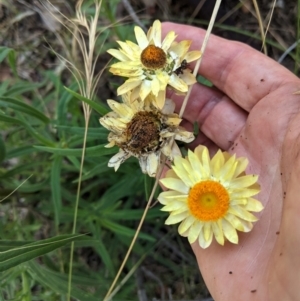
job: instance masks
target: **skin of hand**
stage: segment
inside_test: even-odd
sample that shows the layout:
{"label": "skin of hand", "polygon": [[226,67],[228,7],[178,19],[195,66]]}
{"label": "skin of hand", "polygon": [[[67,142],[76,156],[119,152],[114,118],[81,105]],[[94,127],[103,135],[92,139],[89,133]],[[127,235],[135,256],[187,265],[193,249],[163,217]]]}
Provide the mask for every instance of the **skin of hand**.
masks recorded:
{"label": "skin of hand", "polygon": [[[200,270],[215,301],[233,301],[240,300],[279,301],[300,300],[300,136],[300,94],[295,94],[300,88],[300,80],[288,70],[263,54],[242,43],[226,40],[211,34],[204,54],[199,73],[213,83],[214,87],[210,88],[199,84],[193,86],[190,98],[185,112],[183,125],[192,130],[191,124],[197,121],[201,132],[191,147],[201,144],[208,146],[213,154],[218,148],[248,158],[249,162],[247,172],[258,174],[261,191],[255,198],[260,200],[266,208],[257,215],[259,219],[250,233],[238,233],[240,242],[236,245],[227,242],[222,247],[214,241],[210,247],[202,250],[196,242],[192,245]],[[199,28],[171,23],[163,23],[163,35],[172,30],[178,35],[177,40],[193,40],[191,50],[199,50],[204,39],[205,31]],[[171,97],[176,103],[177,112],[179,111],[183,98],[172,93]]]}

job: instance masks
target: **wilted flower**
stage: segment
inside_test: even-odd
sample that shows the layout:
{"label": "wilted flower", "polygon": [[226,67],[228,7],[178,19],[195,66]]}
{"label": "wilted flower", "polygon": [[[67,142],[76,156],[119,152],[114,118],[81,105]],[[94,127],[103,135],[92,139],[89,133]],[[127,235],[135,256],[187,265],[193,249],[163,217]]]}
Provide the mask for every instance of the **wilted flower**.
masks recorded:
{"label": "wilted flower", "polygon": [[194,135],[183,128],[179,126],[181,119],[174,112],[175,105],[171,100],[167,99],[163,109],[160,110],[153,105],[153,100],[154,96],[151,94],[142,102],[140,98],[130,101],[130,93],[126,93],[123,97],[123,104],[112,100],[108,100],[108,104],[113,111],[100,118],[100,122],[103,126],[111,131],[108,137],[109,143],[106,147],[112,147],[116,145],[120,148],[119,152],[109,160],[108,167],[114,167],[116,171],[124,161],[131,156],[137,157],[139,161],[142,171],[152,177],[155,176],[161,162],[162,154],[172,160],[175,155],[180,157],[180,151],[174,140],[179,140],[188,143],[194,139]]}
{"label": "wilted flower", "polygon": [[201,54],[200,51],[188,51],[192,41],[186,40],[177,43],[175,40],[176,36],[174,31],[169,32],[163,41],[161,41],[161,24],[157,19],[146,35],[140,27],[136,26],[134,30],[138,45],[128,40],[127,42],[117,41],[121,48],[119,50],[113,49],[107,51],[121,62],[111,65],[110,71],[114,74],[128,78],[124,84],[119,87],[117,91],[118,95],[123,95],[129,91],[133,90],[131,101],[139,96],[143,101],[151,92],[156,98],[156,105],[160,108],[164,106],[166,85],[169,85],[179,92],[184,93],[188,91],[188,86],[193,84],[197,81],[188,68],[189,63],[199,58]]}
{"label": "wilted flower", "polygon": [[238,236],[236,230],[244,232],[249,232],[253,227],[252,223],[258,220],[250,211],[257,212],[261,211],[263,207],[259,201],[251,198],[261,191],[257,182],[258,176],[254,175],[245,175],[245,170],[248,164],[247,158],[240,158],[236,159],[235,155],[232,156],[225,152],[218,151],[211,160],[209,156],[208,149],[203,146],[198,146],[194,152],[189,151],[187,158],[175,157],[172,169],[168,171],[165,178],[160,181],[169,190],[161,193],[158,198],[159,202],[165,206],[161,210],[171,212],[165,223],[170,224],[180,223],[178,230],[180,235],[188,237],[189,242],[194,243],[197,239],[201,248],[207,248],[211,243],[214,235],[217,242],[223,246],[225,239],[233,243],[238,244]]}

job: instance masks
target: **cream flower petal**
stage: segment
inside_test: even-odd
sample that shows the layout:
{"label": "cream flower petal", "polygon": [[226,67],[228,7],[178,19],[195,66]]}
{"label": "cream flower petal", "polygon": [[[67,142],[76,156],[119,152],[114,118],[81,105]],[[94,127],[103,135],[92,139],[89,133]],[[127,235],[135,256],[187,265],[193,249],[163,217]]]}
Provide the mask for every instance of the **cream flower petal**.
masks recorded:
{"label": "cream flower petal", "polygon": [[216,223],[212,223],[212,228],[214,235],[215,238],[220,245],[224,245],[224,241],[225,242],[223,233],[222,224],[221,220],[217,221]]}
{"label": "cream flower petal", "polygon": [[[204,249],[210,246],[210,245],[212,241],[213,236],[213,232],[210,228],[209,226],[208,237],[206,238],[205,239],[204,230],[205,229],[204,226],[202,230],[203,234],[201,235],[199,235],[199,242],[200,246]],[[207,225],[206,227],[208,227]]]}
{"label": "cream flower petal", "polygon": [[172,169],[174,170],[177,175],[181,177],[181,179],[184,183],[186,186],[190,187],[194,186],[192,185],[194,184],[189,175],[189,170],[191,170],[191,167],[188,171],[183,165],[182,162],[186,160],[180,157],[175,157],[174,160],[174,165]]}
{"label": "cream flower petal", "polygon": [[131,108],[127,106],[123,106],[119,103],[113,100],[109,99],[108,98],[107,102],[110,108],[118,114],[122,116],[125,116],[130,119],[133,115],[133,112]]}
{"label": "cream flower petal", "polygon": [[147,172],[150,177],[154,177],[156,174],[158,167],[158,166],[160,162],[160,156],[159,152],[155,152],[147,156]]}
{"label": "cream flower petal", "polygon": [[182,80],[189,86],[195,84],[197,81],[195,77],[190,71],[191,70],[183,70],[183,74],[180,75],[181,80]]}
{"label": "cream flower petal", "polygon": [[238,163],[234,174],[233,177],[234,178],[238,176],[243,172],[245,171],[248,164],[249,163],[247,158],[239,158],[237,159],[237,163]]}
{"label": "cream flower petal", "polygon": [[240,231],[244,231],[244,226],[241,219],[236,216],[232,214],[228,213],[225,217],[226,220],[236,229]]}
{"label": "cream flower petal", "polygon": [[232,243],[237,244],[238,242],[238,236],[234,227],[229,223],[225,220],[223,218],[222,222],[223,232],[226,238]]}
{"label": "cream flower petal", "polygon": [[169,225],[171,224],[175,224],[180,222],[186,218],[189,214],[187,211],[180,214],[172,215],[169,216],[165,222],[165,224]]}
{"label": "cream flower petal", "polygon": [[141,84],[141,80],[137,80],[132,82],[127,82],[127,81],[117,89],[117,94],[120,95],[121,95],[133,89],[139,85]]}
{"label": "cream flower petal", "polygon": [[136,26],[135,25],[134,30],[136,39],[138,44],[142,50],[146,48],[148,46],[149,42],[147,37],[143,30],[140,27]]}
{"label": "cream flower petal", "polygon": [[188,236],[188,240],[190,244],[195,242],[199,236],[200,233],[202,229],[204,224],[199,222],[195,222],[193,227],[190,227],[189,229]]}
{"label": "cream flower petal", "polygon": [[256,175],[247,175],[237,178],[231,180],[230,185],[231,188],[245,188],[250,186],[256,183],[258,179],[258,176]]}
{"label": "cream flower petal", "polygon": [[142,155],[139,159],[139,163],[142,171],[145,175],[147,172],[147,157],[143,156]]}
{"label": "cream flower petal", "polygon": [[161,47],[161,22],[159,20],[155,20],[151,29],[150,35],[149,37],[149,41],[153,40],[155,46]]}
{"label": "cream flower petal", "polygon": [[223,172],[221,173],[220,177],[223,181],[227,181],[231,180],[235,172],[235,171],[237,164],[235,159],[235,155],[234,155],[227,161],[226,161],[222,168]]}
{"label": "cream flower petal", "polygon": [[117,42],[121,47],[121,48],[130,58],[133,54],[133,51],[131,47],[126,43],[121,41],[117,41]]}
{"label": "cream flower petal", "polygon": [[160,182],[167,188],[172,189],[179,192],[184,193],[182,194],[187,194],[189,191],[189,187],[188,187],[180,180],[175,179],[171,179],[165,178],[166,179],[161,179]]}
{"label": "cream flower petal", "polygon": [[[161,211],[175,211],[180,209],[184,206],[182,206],[182,202],[176,201],[172,201],[174,202],[169,202],[168,204],[161,208]],[[186,211],[185,209],[184,211]]]}
{"label": "cream flower petal", "polygon": [[177,36],[174,31],[170,31],[166,36],[164,40],[163,39],[162,48],[166,53]]}
{"label": "cream flower petal", "polygon": [[157,108],[162,109],[164,105],[165,101],[165,95],[166,95],[165,91],[159,91],[157,98],[155,99],[155,103]]}
{"label": "cream flower petal", "polygon": [[235,190],[231,195],[232,199],[239,198],[247,198],[255,195],[261,190],[259,189],[242,189],[240,190]]}
{"label": "cream flower petal", "polygon": [[193,224],[196,220],[195,219],[193,216],[190,216],[188,217],[182,221],[178,228],[178,231],[180,235],[183,235]]}
{"label": "cream flower petal", "polygon": [[264,207],[263,206],[258,200],[252,198],[248,198],[248,201],[246,205],[242,207],[245,209],[245,210],[254,212],[258,212],[262,211]]}
{"label": "cream flower petal", "polygon": [[173,191],[163,191],[158,197],[159,202],[164,205],[166,205],[169,203],[174,201],[175,200],[181,202],[186,202],[188,195],[184,194],[181,194],[177,192]]}
{"label": "cream flower petal", "polygon": [[199,51],[190,51],[192,52],[188,52],[185,56],[186,57],[184,57],[187,62],[188,63],[189,63],[198,59],[201,57],[201,52]]}
{"label": "cream flower petal", "polygon": [[195,138],[194,134],[190,132],[184,131],[180,131],[175,134],[175,139],[179,141],[183,141],[187,143],[188,143],[192,142]]}
{"label": "cream flower petal", "polygon": [[115,171],[117,171],[119,167],[130,155],[122,150],[121,150],[109,160],[108,165],[110,167],[114,167]]}
{"label": "cream flower petal", "polygon": [[241,220],[241,224],[242,223],[244,228],[243,231],[244,232],[250,232],[252,230],[253,226],[253,224],[251,222],[243,220]]}
{"label": "cream flower petal", "polygon": [[153,78],[153,80],[151,82],[151,90],[153,94],[153,95],[157,96],[159,91],[160,91],[160,86],[159,82],[157,78]]}
{"label": "cream flower petal", "polygon": [[239,206],[233,206],[235,207],[231,207],[228,209],[228,213],[230,213],[242,219],[247,221],[254,222],[258,220],[253,214],[244,209]]}
{"label": "cream flower petal", "polygon": [[139,93],[142,100],[143,102],[144,100],[147,96],[148,96],[152,89],[152,82],[149,80],[144,80],[141,85],[140,92],[141,93]]}
{"label": "cream flower petal", "polygon": [[129,58],[130,57],[126,55],[118,50],[114,49],[111,49],[107,51],[109,54],[121,61],[127,61]]}
{"label": "cream flower petal", "polygon": [[212,174],[211,173],[210,166],[210,162],[209,153],[207,148],[204,148],[202,152],[201,161],[202,164],[204,169],[206,170],[208,175]]}
{"label": "cream flower petal", "polygon": [[187,92],[188,88],[187,84],[175,74],[173,73],[170,77],[169,84],[177,90],[181,92]]}

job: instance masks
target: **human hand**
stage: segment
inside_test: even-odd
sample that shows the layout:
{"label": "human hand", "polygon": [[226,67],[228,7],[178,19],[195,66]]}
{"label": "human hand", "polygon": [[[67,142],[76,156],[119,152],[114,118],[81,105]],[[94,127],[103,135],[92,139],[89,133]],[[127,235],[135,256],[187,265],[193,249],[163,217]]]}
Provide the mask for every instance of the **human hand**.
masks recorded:
{"label": "human hand", "polygon": [[[191,96],[184,114],[187,127],[192,130],[192,123],[197,121],[201,131],[192,147],[201,144],[207,145],[213,154],[218,148],[247,158],[250,162],[247,169],[248,173],[258,174],[261,191],[255,198],[264,203],[264,210],[258,215],[259,219],[250,233],[239,233],[239,245],[234,245],[227,242],[222,247],[214,241],[208,249],[201,249],[197,242],[192,245],[201,271],[207,285],[215,301],[256,300],[269,301],[280,300],[300,300],[300,293],[298,289],[300,274],[300,186],[297,181],[300,177],[300,95],[293,94],[300,90],[300,80],[292,73],[268,57],[244,44],[223,39],[212,35],[205,51],[199,73],[215,84],[213,89],[198,84],[193,86]],[[171,30],[175,30],[179,40],[193,40],[192,50],[199,50],[205,34],[204,30],[189,26],[170,23],[163,23],[164,34]],[[173,94],[171,98],[175,101],[178,112],[183,98]]]}

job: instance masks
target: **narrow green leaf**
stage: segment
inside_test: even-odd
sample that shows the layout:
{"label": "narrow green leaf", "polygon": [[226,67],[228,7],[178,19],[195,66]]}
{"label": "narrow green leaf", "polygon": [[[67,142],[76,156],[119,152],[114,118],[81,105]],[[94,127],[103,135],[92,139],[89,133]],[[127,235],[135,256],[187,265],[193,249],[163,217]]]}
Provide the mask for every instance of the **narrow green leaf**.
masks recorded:
{"label": "narrow green leaf", "polygon": [[5,159],[6,155],[6,149],[5,144],[3,140],[2,135],[0,135],[0,163]]}
{"label": "narrow green leaf", "polygon": [[10,66],[13,71],[15,76],[17,77],[16,64],[16,58],[15,51],[12,49],[7,47],[1,46],[0,47],[0,63],[4,61],[5,58],[7,58],[7,60]]}
{"label": "narrow green leaf", "polygon": [[[90,128],[89,126],[88,131],[88,138],[101,139],[105,139],[107,142],[107,138],[109,131],[105,128],[99,125],[99,127]],[[59,128],[58,129],[63,130],[68,134],[73,135],[77,135],[81,137],[83,137],[84,136],[85,128],[83,127],[61,126],[59,125],[55,127]]]}
{"label": "narrow green leaf", "polygon": [[31,154],[37,151],[31,146],[23,146],[7,151],[7,153],[6,158],[9,159],[22,156],[25,155]]}
{"label": "narrow green leaf", "polygon": [[[29,262],[27,265],[28,267],[28,271],[34,280],[46,287],[49,287],[53,291],[59,294],[59,295],[63,295],[67,294],[68,281],[66,275],[63,275],[45,268],[33,262]],[[82,290],[73,285],[72,284],[71,295],[74,299],[82,301],[100,301],[99,297],[94,297],[89,293]],[[95,285],[93,279],[89,282],[93,285]],[[104,286],[99,280],[98,286]],[[71,278],[76,280],[76,274]],[[108,288],[103,288],[104,291]],[[85,277],[88,278],[90,277]]]}
{"label": "narrow green leaf", "polygon": [[[79,149],[59,148],[50,147],[38,146],[33,146],[38,150],[39,150],[63,156],[70,156],[81,157],[82,153],[82,149],[78,148]],[[109,148],[105,148],[104,144],[96,146],[86,148],[86,157],[99,157],[112,154],[117,153],[117,147]]]}
{"label": "narrow green leaf", "polygon": [[5,187],[5,189],[13,191],[14,190],[18,187],[18,192],[31,193],[39,192],[47,187],[49,187],[49,179],[47,179],[39,183],[29,184],[28,185],[28,181],[24,184],[19,187],[18,186],[23,182],[21,181],[13,182],[10,180],[9,182],[9,179],[6,179],[5,183],[3,180],[3,184]]}
{"label": "narrow green leaf", "polygon": [[37,161],[33,162],[22,164],[17,165],[9,170],[0,177],[3,179],[10,178],[14,176],[15,175],[20,175],[22,172],[27,171],[27,172],[31,170],[37,170],[38,168],[43,169],[43,168],[46,163],[47,162],[41,161]]}
{"label": "narrow green leaf", "polygon": [[[132,229],[121,225],[110,220],[104,219],[102,218],[100,222],[102,226],[108,229],[113,232],[130,237],[133,237],[136,231],[135,229]],[[155,242],[153,241],[157,240],[150,235],[140,232],[139,235],[139,237],[149,241]]]}
{"label": "narrow green leaf", "polygon": [[52,164],[51,173],[51,180],[50,178],[51,188],[52,198],[54,209],[55,223],[57,227],[59,224],[59,219],[62,205],[61,190],[60,180],[61,178],[61,171],[62,157],[60,156],[56,156]]}
{"label": "narrow green leaf", "polygon": [[81,233],[80,235],[76,234],[77,235],[62,235],[36,242],[8,250],[0,252],[0,272],[1,272],[37,257],[45,254],[63,246],[73,241],[80,240],[83,235]]}
{"label": "narrow green leaf", "polygon": [[40,83],[31,83],[27,81],[23,81],[19,80],[18,82],[14,83],[14,85],[13,85],[7,89],[3,95],[3,96],[10,97],[20,96],[26,92],[28,92],[36,90],[38,88],[42,88],[40,87],[44,86],[46,81],[44,81]]}
{"label": "narrow green leaf", "polygon": [[97,112],[102,116],[108,113],[109,111],[107,107],[105,105],[97,103],[96,102],[89,99],[71,90],[66,87],[64,88],[75,97],[80,100],[86,103]]}
{"label": "narrow green leaf", "polygon": [[5,251],[18,247],[23,246],[27,244],[33,243],[35,241],[16,241],[4,240],[0,240],[0,251]]}
{"label": "narrow green leaf", "polygon": [[27,114],[33,117],[37,118],[42,121],[42,122],[47,124],[50,121],[48,117],[47,117],[42,113],[34,108],[21,101],[11,97],[2,97],[4,96],[0,97],[0,106],[2,105],[6,107],[9,107],[13,109]]}
{"label": "narrow green leaf", "polygon": [[5,115],[0,113],[0,120],[6,122],[20,125],[24,127],[30,134],[40,142],[45,145],[54,147],[55,145],[55,143],[51,141],[46,138],[35,129],[32,127],[27,123],[21,120],[11,117]]}

